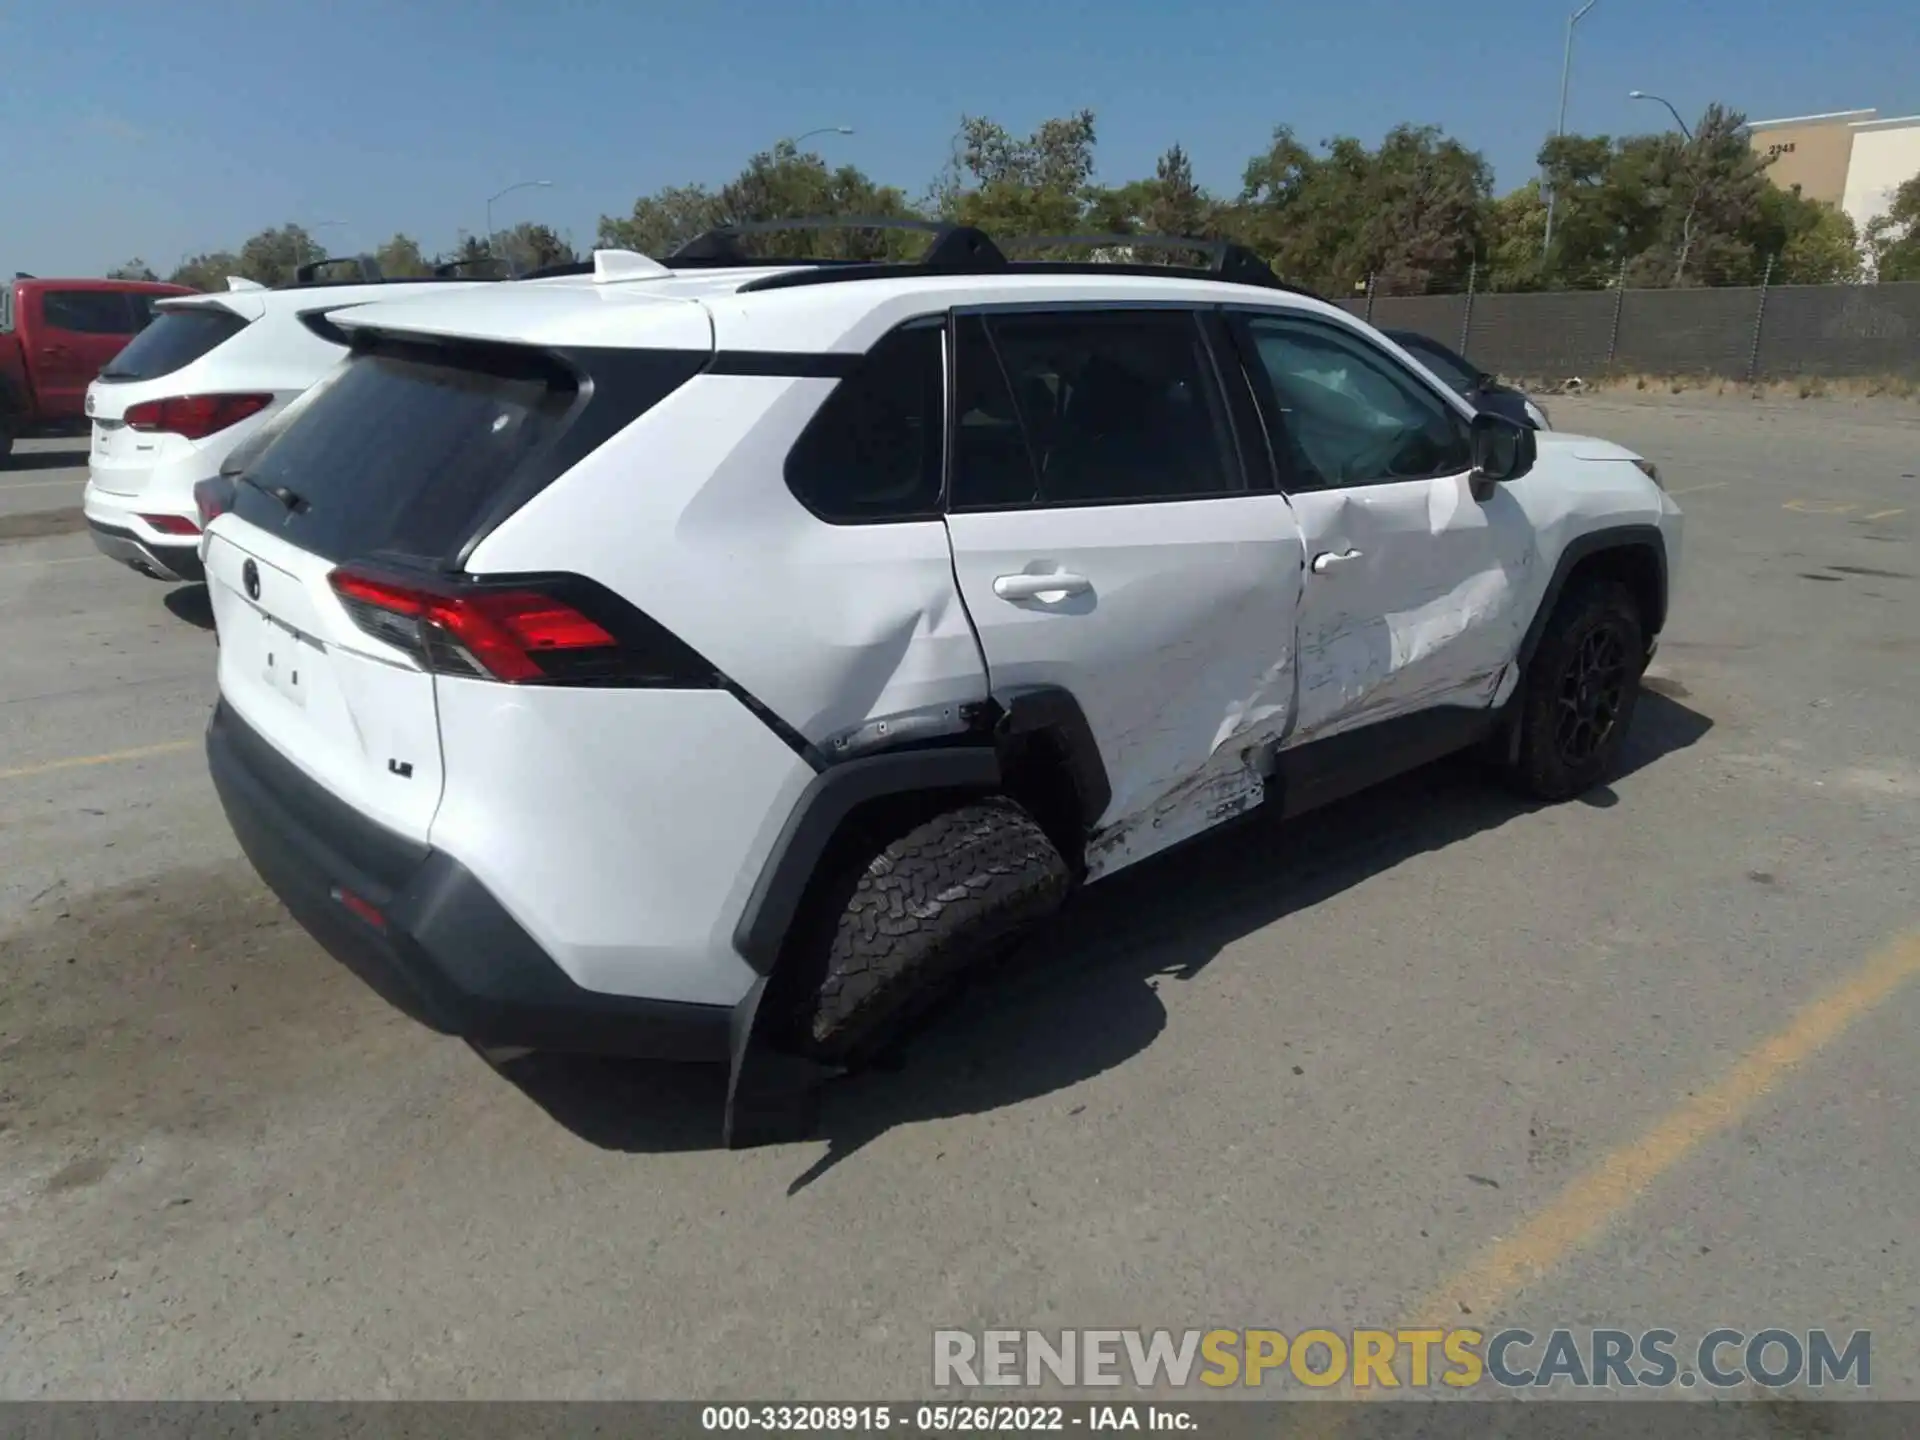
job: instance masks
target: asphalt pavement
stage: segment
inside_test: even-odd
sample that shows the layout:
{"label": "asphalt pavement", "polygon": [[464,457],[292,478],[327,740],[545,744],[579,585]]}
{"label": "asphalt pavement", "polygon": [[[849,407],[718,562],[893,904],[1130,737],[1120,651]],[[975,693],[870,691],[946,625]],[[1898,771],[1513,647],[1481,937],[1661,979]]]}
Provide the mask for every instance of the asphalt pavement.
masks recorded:
{"label": "asphalt pavement", "polygon": [[[818,1140],[737,1154],[717,1150],[718,1074],[534,1057],[506,1075],[391,1012],[293,928],[239,857],[208,784],[198,741],[214,691],[204,591],[164,588],[98,558],[78,533],[0,539],[0,1394],[9,1397],[924,1397],[936,1327],[1396,1327],[1426,1316],[1469,1325],[1872,1329],[1874,1394],[1920,1399],[1920,894],[1920,552],[1920,411],[1911,406],[1627,396],[1554,401],[1557,424],[1630,443],[1657,460],[1689,518],[1685,566],[1623,776],[1583,802],[1533,809],[1449,762],[1285,828],[1259,824],[1145,867],[1125,886],[1088,891],[1074,915],[924,1037],[902,1071],[846,1081],[828,1094]],[[79,476],[28,453],[0,475],[0,518],[77,505]]]}

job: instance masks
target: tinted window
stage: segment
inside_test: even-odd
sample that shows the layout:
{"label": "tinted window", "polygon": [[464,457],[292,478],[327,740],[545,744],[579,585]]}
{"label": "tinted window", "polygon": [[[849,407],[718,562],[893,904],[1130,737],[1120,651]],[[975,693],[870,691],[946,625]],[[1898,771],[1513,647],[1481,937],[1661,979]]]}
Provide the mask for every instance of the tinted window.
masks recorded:
{"label": "tinted window", "polygon": [[[960,336],[954,501],[956,508],[1022,504],[1107,504],[1202,497],[1244,489],[1224,405],[1196,316],[1183,311],[1010,313],[967,324]],[[1026,459],[1024,471],[1012,421],[1017,419]]]}
{"label": "tinted window", "polygon": [[1426,337],[1410,333],[1388,332],[1390,338],[1407,350],[1445,383],[1464,395],[1478,387],[1479,371],[1462,357]]}
{"label": "tinted window", "polygon": [[198,359],[246,328],[248,321],[223,307],[201,306],[160,312],[100,373],[103,380],[138,380],[158,378],[176,371]]}
{"label": "tinted window", "polygon": [[[249,481],[236,498],[244,518],[285,534],[295,544],[332,558],[389,556],[437,561],[454,549],[528,456],[555,436],[577,390],[571,379],[529,363],[468,367],[419,351],[368,355],[352,360],[245,469]],[[279,489],[296,500],[292,510],[260,491]]]}
{"label": "tinted window", "polygon": [[1244,322],[1269,389],[1280,433],[1275,437],[1284,476],[1292,488],[1335,487],[1459,473],[1470,467],[1468,423],[1435,393],[1386,354],[1345,328],[1296,317],[1261,317]]}
{"label": "tinted window", "polygon": [[43,318],[48,327],[75,333],[120,335],[134,333],[139,322],[123,291],[68,291],[50,290],[43,294]]}
{"label": "tinted window", "polygon": [[937,514],[941,487],[944,403],[943,330],[938,322],[923,322],[895,331],[876,344],[856,373],[841,381],[823,403],[788,457],[785,472],[790,489],[816,516],[839,523],[899,520]]}

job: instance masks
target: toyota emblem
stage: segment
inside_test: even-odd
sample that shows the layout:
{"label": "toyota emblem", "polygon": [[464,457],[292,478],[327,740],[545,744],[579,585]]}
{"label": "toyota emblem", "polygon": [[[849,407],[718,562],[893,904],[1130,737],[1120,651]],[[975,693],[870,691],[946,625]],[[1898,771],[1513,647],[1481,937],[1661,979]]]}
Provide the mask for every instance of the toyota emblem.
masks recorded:
{"label": "toyota emblem", "polygon": [[255,560],[249,559],[243,564],[242,575],[243,586],[248,597],[253,600],[258,600],[261,588],[259,572]]}

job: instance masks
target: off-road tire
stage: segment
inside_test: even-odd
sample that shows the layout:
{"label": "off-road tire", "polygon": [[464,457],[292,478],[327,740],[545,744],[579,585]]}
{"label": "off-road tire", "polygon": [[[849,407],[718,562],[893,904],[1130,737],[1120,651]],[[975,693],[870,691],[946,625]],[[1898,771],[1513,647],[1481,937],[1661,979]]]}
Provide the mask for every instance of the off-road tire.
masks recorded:
{"label": "off-road tire", "polygon": [[1596,580],[1572,586],[1556,606],[1524,678],[1517,753],[1508,776],[1522,793],[1541,801],[1563,801],[1592,789],[1612,775],[1634,715],[1647,654],[1640,611],[1631,589],[1616,581]]}
{"label": "off-road tire", "polygon": [[880,849],[825,896],[815,936],[825,941],[825,967],[804,1006],[802,1047],[817,1059],[852,1067],[878,1058],[969,969],[1005,953],[1036,923],[1056,910],[1072,885],[1067,863],[1030,814],[1012,800],[996,797],[968,803],[925,820]]}

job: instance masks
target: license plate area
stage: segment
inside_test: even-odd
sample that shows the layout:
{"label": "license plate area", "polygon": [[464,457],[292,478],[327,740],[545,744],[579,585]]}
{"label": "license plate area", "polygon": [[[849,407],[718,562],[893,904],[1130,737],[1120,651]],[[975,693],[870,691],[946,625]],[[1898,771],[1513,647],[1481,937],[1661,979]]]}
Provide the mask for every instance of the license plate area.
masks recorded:
{"label": "license plate area", "polygon": [[262,627],[260,638],[262,649],[261,677],[267,686],[297,707],[304,709],[311,689],[314,663],[318,661],[321,647],[263,613],[255,612]]}

